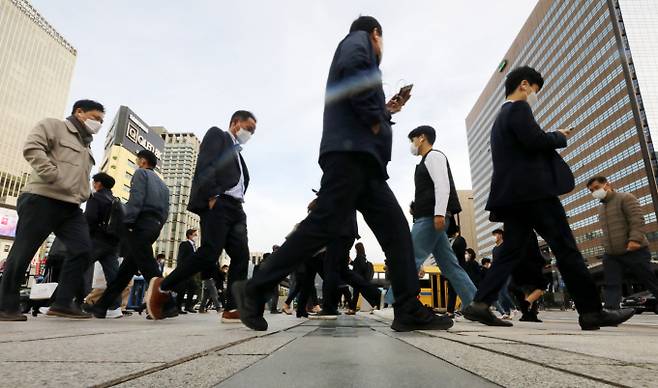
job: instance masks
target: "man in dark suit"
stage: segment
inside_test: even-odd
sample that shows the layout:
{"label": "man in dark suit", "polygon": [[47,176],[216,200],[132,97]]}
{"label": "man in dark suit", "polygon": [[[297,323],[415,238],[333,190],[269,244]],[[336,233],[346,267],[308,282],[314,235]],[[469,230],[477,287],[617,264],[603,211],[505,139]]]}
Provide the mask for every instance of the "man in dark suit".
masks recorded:
{"label": "man in dark suit", "polygon": [[395,98],[386,104],[379,67],[382,56],[383,42],[382,27],[376,19],[363,15],[353,23],[348,34],[338,46],[329,72],[326,93],[323,130],[319,162],[323,172],[317,206],[290,236],[277,252],[273,253],[251,280],[234,284],[233,290],[240,309],[240,318],[245,325],[255,330],[267,330],[267,323],[263,317],[263,304],[272,287],[290,273],[304,260],[339,238],[346,220],[359,210],[377,237],[388,259],[396,295],[394,329],[401,331],[420,329],[446,329],[452,325],[452,321],[435,315],[418,302],[419,284],[415,268],[411,238],[407,221],[394,195],[386,182],[388,178],[386,167],[391,155],[392,139],[391,114],[400,111],[405,98]]}
{"label": "man in dark suit", "polygon": [[528,237],[533,229],[542,236],[555,254],[558,267],[580,315],[579,322],[582,330],[595,330],[603,326],[612,326],[622,323],[632,316],[633,310],[613,312],[602,310],[600,298],[571,231],[564,209],[558,196],[572,191],[574,187],[574,177],[569,167],[555,150],[567,146],[567,140],[570,130],[560,129],[554,132],[544,132],[534,119],[531,106],[537,104],[537,95],[544,83],[542,76],[535,69],[526,66],[511,70],[505,82],[505,93],[506,99],[493,125],[490,140],[493,169],[490,193],[486,209],[490,211],[490,219],[495,222],[504,222],[506,240],[487,275],[483,280],[472,304],[463,311],[465,318],[489,325],[512,326],[511,322],[502,321],[494,316],[489,307],[496,299],[501,288],[525,255]]}
{"label": "man in dark suit", "polygon": [[163,294],[173,291],[184,281],[198,272],[202,272],[202,278],[206,279],[216,265],[224,248],[231,259],[228,274],[228,282],[225,307],[221,320],[225,323],[240,323],[240,317],[230,289],[233,282],[246,279],[248,270],[249,254],[246,219],[246,215],[243,209],[244,196],[249,184],[249,173],[240,152],[245,143],[249,140],[256,130],[256,118],[251,112],[240,110],[232,115],[228,132],[212,126],[208,131],[201,143],[191,189],[188,210],[199,215],[202,235],[201,245],[191,258],[178,267],[166,278],[155,280],[156,289],[146,303],[156,310],[160,310],[166,298]]}
{"label": "man in dark suit", "polygon": [[[177,291],[177,306],[180,314],[195,313],[194,306],[194,296],[197,290],[197,284],[194,276],[192,276],[181,283]],[[186,240],[180,243],[177,258],[177,267],[182,265],[193,256],[196,250],[196,241],[198,234],[195,229],[190,229],[186,231]],[[183,303],[185,307],[183,310]]]}

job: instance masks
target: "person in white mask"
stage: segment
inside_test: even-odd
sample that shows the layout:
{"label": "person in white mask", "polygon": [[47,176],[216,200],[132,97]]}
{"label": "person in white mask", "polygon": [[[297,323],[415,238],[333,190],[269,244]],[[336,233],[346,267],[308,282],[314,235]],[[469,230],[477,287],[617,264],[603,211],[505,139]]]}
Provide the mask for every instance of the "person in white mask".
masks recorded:
{"label": "person in white mask", "polygon": [[605,280],[605,307],[612,310],[619,309],[622,293],[622,284],[624,272],[629,271],[656,297],[658,297],[658,279],[651,267],[651,254],[647,237],[644,215],[641,204],[633,194],[613,190],[612,186],[604,176],[595,176],[588,181],[587,186],[594,198],[600,202],[598,213],[599,220],[603,234],[602,242],[605,250],[603,258],[603,264]]}
{"label": "person in white mask", "polygon": [[493,170],[488,200],[485,209],[490,212],[490,221],[504,223],[505,241],[486,276],[480,284],[473,303],[462,311],[467,319],[480,322],[487,325],[512,326],[511,322],[501,320],[493,315],[489,309],[509,277],[527,258],[524,254],[528,239],[533,229],[545,240],[555,255],[560,272],[579,313],[579,324],[583,330],[597,330],[605,326],[615,326],[629,319],[634,314],[633,310],[603,311],[598,291],[575,240],[559,196],[570,192],[574,189],[575,181],[572,171],[556,150],[566,147],[571,130],[561,129],[545,132],[537,122],[532,111],[532,106],[544,84],[544,79],[538,71],[528,66],[522,66],[509,71],[504,83],[505,99],[491,129],[490,148]]}
{"label": "person in white mask", "polygon": [[225,308],[220,320],[225,323],[240,323],[240,317],[231,290],[233,283],[247,278],[250,255],[247,232],[246,215],[243,209],[245,194],[249,184],[249,173],[241,152],[256,130],[256,117],[250,111],[238,110],[231,116],[228,132],[213,126],[208,130],[200,146],[199,154],[191,188],[188,210],[200,215],[201,243],[192,256],[179,265],[167,278],[153,278],[150,283],[146,302],[149,315],[154,319],[161,319],[165,317],[164,305],[169,298],[169,293],[179,288],[182,283],[200,271],[203,280],[210,279],[213,271],[217,267],[220,254],[224,249],[231,258],[228,274],[228,282]]}
{"label": "person in white mask", "polygon": [[90,147],[94,135],[100,130],[105,114],[104,106],[92,100],[80,100],[74,104],[71,115],[65,120],[50,118],[40,121],[28,135],[22,153],[32,169],[29,179],[18,199],[17,208],[19,219],[14,243],[9,254],[0,288],[0,321],[25,321],[26,317],[19,312],[19,292],[25,273],[38,249],[51,232],[66,245],[68,254],[63,264],[58,288],[48,314],[70,318],[91,318],[89,314],[83,312],[78,305],[83,302],[72,303],[78,287],[82,282],[82,276],[90,261],[92,246],[88,223],[79,206],[90,197],[91,191],[89,180],[90,172],[94,162]]}
{"label": "person in white mask", "polygon": [[475,286],[465,271],[460,265],[448,237],[458,230],[454,217],[462,211],[450,166],[444,153],[433,148],[436,137],[436,131],[430,126],[424,125],[414,129],[408,135],[412,155],[421,157],[421,161],[416,167],[414,175],[415,188],[414,205],[414,223],[411,231],[416,265],[416,270],[422,274],[422,264],[429,255],[433,255],[441,271],[442,276],[446,277],[462,301],[463,306],[470,304],[476,292]]}

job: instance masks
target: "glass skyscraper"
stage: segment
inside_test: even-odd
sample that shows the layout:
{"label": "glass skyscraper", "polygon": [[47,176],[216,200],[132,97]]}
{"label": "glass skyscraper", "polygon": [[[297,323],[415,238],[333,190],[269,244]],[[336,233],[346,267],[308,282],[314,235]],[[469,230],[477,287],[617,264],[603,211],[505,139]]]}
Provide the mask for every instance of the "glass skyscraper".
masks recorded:
{"label": "glass skyscraper", "polygon": [[539,102],[533,109],[536,119],[545,130],[574,127],[576,131],[570,136],[568,147],[559,151],[576,176],[576,189],[561,198],[578,244],[586,259],[591,262],[597,261],[603,253],[602,234],[597,215],[598,202],[591,197],[585,186],[588,179],[595,175],[606,175],[617,190],[633,193],[641,201],[654,257],[658,255],[658,237],[656,217],[657,192],[655,175],[657,170],[651,128],[658,131],[658,15],[656,3],[650,0],[576,0],[560,1],[540,0],[491,78],[466,119],[466,123],[475,205],[476,238],[481,257],[489,255],[493,246],[491,231],[498,225],[488,222],[489,213],[484,210],[489,193],[492,165],[489,144],[491,128],[504,99],[504,82],[507,72],[518,66],[529,65],[542,73],[546,82],[539,95]]}

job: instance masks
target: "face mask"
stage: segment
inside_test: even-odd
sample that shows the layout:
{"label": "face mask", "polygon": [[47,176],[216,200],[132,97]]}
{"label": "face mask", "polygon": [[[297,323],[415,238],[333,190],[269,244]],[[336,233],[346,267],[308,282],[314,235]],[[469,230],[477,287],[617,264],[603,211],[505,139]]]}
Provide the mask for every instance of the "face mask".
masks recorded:
{"label": "face mask", "polygon": [[419,147],[412,142],[410,144],[410,150],[411,154],[415,156],[419,155]]}
{"label": "face mask", "polygon": [[91,134],[97,134],[102,126],[102,123],[96,120],[90,119],[86,119],[85,121],[85,125]]}
{"label": "face mask", "polygon": [[241,145],[243,145],[247,143],[250,139],[252,137],[252,133],[242,128],[236,133],[236,138]]}
{"label": "face mask", "polygon": [[599,200],[603,200],[607,196],[607,192],[604,188],[600,188],[592,192],[592,196],[596,199]]}
{"label": "face mask", "polygon": [[537,94],[534,90],[528,95],[527,100],[528,104],[532,107],[534,107],[538,102],[538,98]]}

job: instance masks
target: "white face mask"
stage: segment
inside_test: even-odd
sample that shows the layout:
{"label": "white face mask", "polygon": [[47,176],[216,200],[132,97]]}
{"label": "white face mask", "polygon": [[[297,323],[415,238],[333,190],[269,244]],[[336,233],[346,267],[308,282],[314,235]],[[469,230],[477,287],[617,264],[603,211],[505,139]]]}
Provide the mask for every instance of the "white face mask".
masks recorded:
{"label": "white face mask", "polygon": [[599,200],[603,200],[607,196],[607,192],[604,188],[600,188],[592,192],[592,196],[596,199]]}
{"label": "white face mask", "polygon": [[90,119],[86,119],[85,121],[85,125],[91,134],[97,134],[102,126],[102,123],[96,120]]}
{"label": "white face mask", "polygon": [[528,104],[532,107],[534,107],[538,102],[538,98],[537,94],[534,90],[528,95],[527,100]]}
{"label": "white face mask", "polygon": [[410,150],[411,154],[415,156],[419,155],[419,147],[412,142],[410,144]]}
{"label": "white face mask", "polygon": [[236,138],[241,145],[243,145],[247,143],[250,139],[252,137],[252,133],[242,128],[240,128],[236,135]]}

